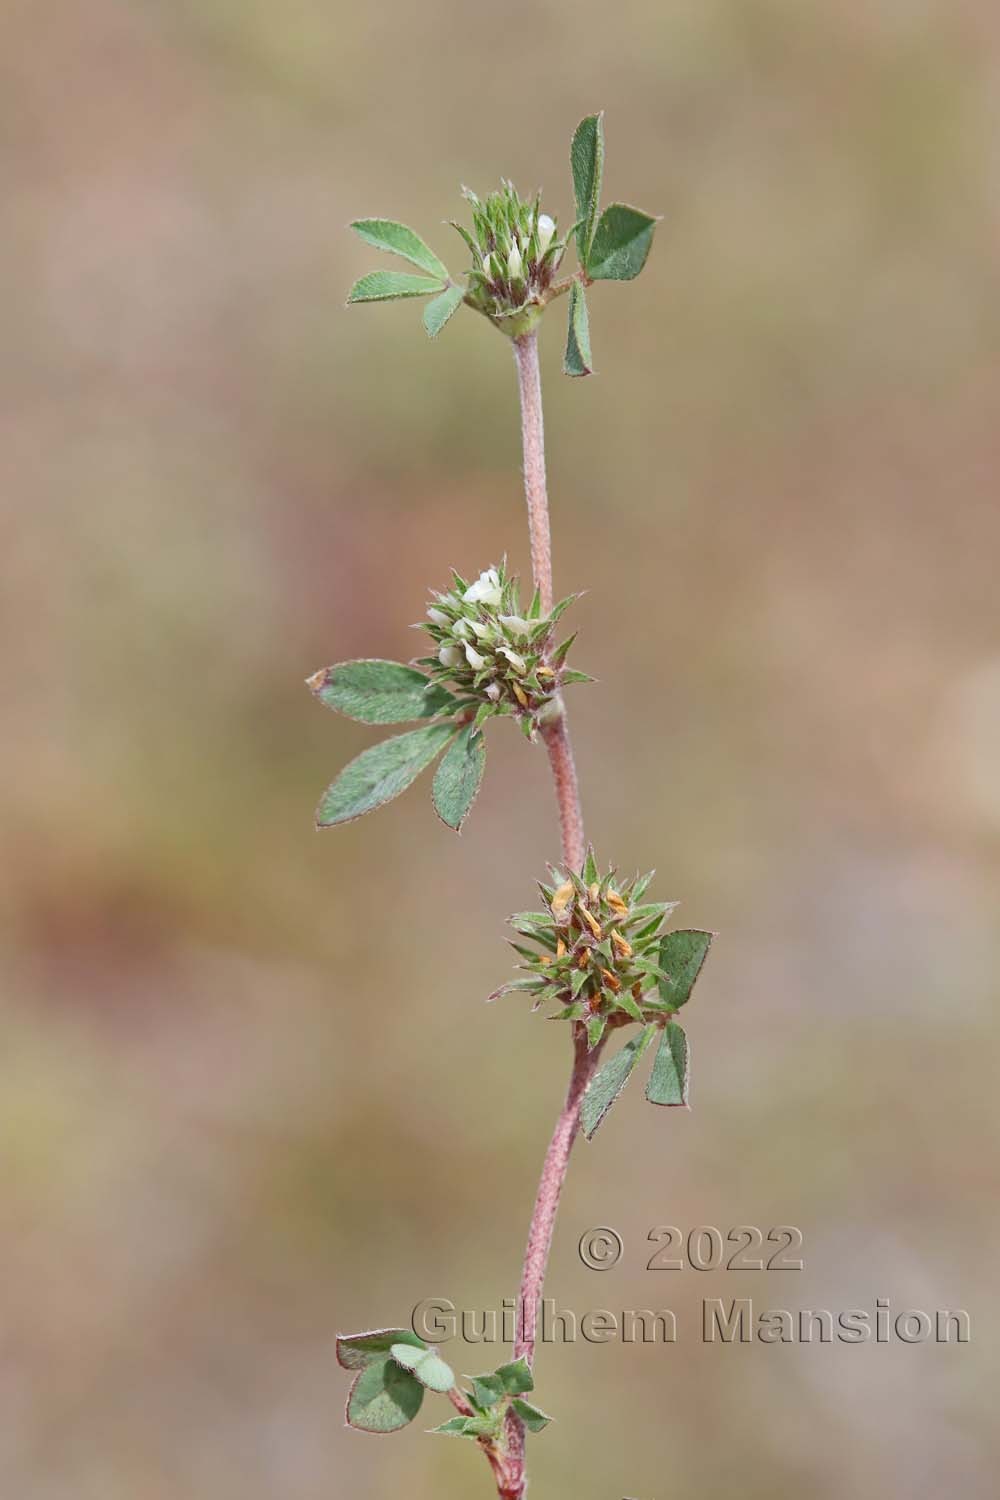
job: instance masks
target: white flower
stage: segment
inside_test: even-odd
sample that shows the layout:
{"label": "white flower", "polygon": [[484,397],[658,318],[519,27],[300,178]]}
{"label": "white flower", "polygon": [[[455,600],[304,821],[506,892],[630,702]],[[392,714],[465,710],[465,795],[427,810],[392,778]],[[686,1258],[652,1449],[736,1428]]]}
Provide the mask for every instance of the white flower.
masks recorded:
{"label": "white flower", "polygon": [[456,646],[449,644],[445,644],[440,647],[438,654],[438,658],[442,665],[449,668],[455,668],[460,664],[461,658],[461,654]]}
{"label": "white flower", "polygon": [[500,685],[494,682],[487,685],[485,691],[487,697],[494,702],[498,701],[501,695],[501,690]]}
{"label": "white flower", "polygon": [[507,265],[508,275],[515,280],[520,279],[522,272],[522,257],[516,241],[512,245],[508,256]]}
{"label": "white flower", "polygon": [[434,608],[429,608],[426,613],[432,622],[441,626],[446,626],[449,622],[449,616],[441,610]]}
{"label": "white flower", "polygon": [[529,635],[531,628],[531,623],[520,617],[515,615],[508,615],[504,616],[500,616],[500,621],[512,634],[521,635]]}
{"label": "white flower", "polygon": [[499,650],[508,660],[515,671],[522,673],[526,672],[526,664],[524,660],[520,655],[509,648],[500,646]]}
{"label": "white flower", "polygon": [[552,240],[556,227],[553,219],[548,214],[541,214],[538,219],[537,230],[540,253],[544,254]]}
{"label": "white flower", "polygon": [[453,628],[453,634],[463,640],[467,640],[471,638],[470,622],[464,619],[460,619],[455,624]]}
{"label": "white flower", "polygon": [[470,619],[468,622],[476,636],[481,640],[491,641],[494,635],[493,627],[488,623],[473,619]]}
{"label": "white flower", "polygon": [[496,607],[501,602],[502,594],[499,583],[499,576],[495,568],[489,568],[482,573],[479,578],[465,591],[464,598],[465,603],[482,603]]}
{"label": "white flower", "polygon": [[464,649],[467,661],[472,668],[477,671],[482,670],[486,665],[486,659],[470,645],[466,644]]}

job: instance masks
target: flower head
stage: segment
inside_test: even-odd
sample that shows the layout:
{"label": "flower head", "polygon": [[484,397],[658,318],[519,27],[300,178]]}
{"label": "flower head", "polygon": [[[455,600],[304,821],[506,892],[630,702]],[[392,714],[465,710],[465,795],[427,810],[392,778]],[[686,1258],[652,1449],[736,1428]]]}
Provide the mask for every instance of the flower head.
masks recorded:
{"label": "flower head", "polygon": [[504,181],[499,189],[482,200],[467,188],[463,191],[472,208],[473,230],[454,224],[472,252],[473,262],[469,274],[468,301],[513,337],[528,330],[541,314],[552,281],[566,248],[566,241],[558,239],[555,219],[540,212],[539,197],[523,201],[511,183]]}
{"label": "flower head", "polygon": [[665,1019],[675,1007],[662,994],[661,981],[670,978],[659,967],[664,921],[677,903],[645,903],[643,899],[652,875],[621,880],[613,869],[601,876],[590,848],[582,874],[551,868],[552,884],[539,884],[545,909],[515,915],[510,922],[521,938],[536,946],[513,942],[527,975],[500,988],[491,999],[514,990],[532,995],[535,1009],[550,1001],[558,1008],[551,1018],[579,1021],[586,1026],[591,1047],[595,1046],[609,1026]]}
{"label": "flower head", "polygon": [[437,655],[421,659],[419,664],[430,669],[432,677],[458,694],[460,708],[474,708],[477,725],[492,715],[509,715],[518,719],[529,738],[534,738],[538,729],[562,716],[561,688],[574,681],[589,680],[584,673],[567,669],[565,662],[573,637],[555,647],[553,633],[557,620],[576,596],[561,600],[548,615],[542,615],[537,593],[526,613],[521,613],[517,579],[508,575],[505,564],[484,569],[471,583],[454,573],[452,589],[435,595],[422,626],[432,638]]}

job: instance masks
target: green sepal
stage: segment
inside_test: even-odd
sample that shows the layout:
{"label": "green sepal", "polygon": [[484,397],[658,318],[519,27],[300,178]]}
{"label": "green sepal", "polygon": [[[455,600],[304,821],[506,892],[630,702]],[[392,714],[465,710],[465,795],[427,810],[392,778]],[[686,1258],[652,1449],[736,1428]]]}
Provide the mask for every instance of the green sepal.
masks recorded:
{"label": "green sepal", "polygon": [[599,881],[600,877],[593,846],[589,845],[582,872],[582,879],[588,887]]}
{"label": "green sepal", "polygon": [[650,1103],[663,1106],[686,1106],[688,1102],[689,1070],[689,1048],[685,1033],[680,1025],[669,1021],[662,1032],[651,1075],[646,1088],[646,1098]]}
{"label": "green sepal", "polygon": [[415,265],[435,278],[447,279],[449,274],[446,267],[415,231],[398,222],[382,219],[362,219],[352,222],[350,226],[362,239],[376,248],[395,254]]}
{"label": "green sepal", "polygon": [[433,760],[455,732],[452,723],[435,723],[389,739],[363,752],[348,764],[323,795],[316,816],[316,826],[321,828],[349,822],[383,805],[403,792]]}
{"label": "green sepal", "polygon": [[657,219],[625,204],[613,203],[604,210],[595,231],[586,268],[587,274],[592,280],[628,281],[635,278],[642,270],[650,249]]}
{"label": "green sepal", "polygon": [[607,1026],[607,1019],[602,1016],[591,1016],[586,1023],[586,1029],[588,1041],[588,1050],[593,1050],[602,1039]]}
{"label": "green sepal", "polygon": [[577,683],[594,682],[596,679],[589,674],[575,669],[571,669],[564,672],[561,677],[561,684],[565,686]]}
{"label": "green sepal", "polygon": [[390,1347],[390,1356],[398,1365],[407,1370],[426,1388],[444,1394],[455,1386],[455,1374],[433,1349],[418,1349],[402,1341]]}
{"label": "green sepal", "polygon": [[632,995],[625,989],[615,995],[614,1004],[634,1020],[642,1022],[644,1018],[639,1006]]}
{"label": "green sepal", "polygon": [[567,337],[563,365],[563,373],[572,377],[583,377],[589,375],[594,371],[590,341],[589,318],[584,288],[579,281],[574,280],[570,289],[567,324]]}
{"label": "green sepal", "polygon": [[460,831],[479,791],[485,767],[486,755],[484,736],[471,725],[462,729],[448,747],[435,773],[432,791],[434,808],[443,822],[456,831]]}
{"label": "green sepal", "polygon": [[426,331],[431,338],[435,338],[463,302],[465,293],[461,285],[450,285],[437,297],[426,306],[423,313],[423,322]]}
{"label": "green sepal", "polygon": [[361,1431],[380,1434],[398,1430],[410,1423],[420,1410],[425,1388],[411,1373],[404,1369],[393,1359],[386,1355],[367,1365],[359,1374],[348,1397],[346,1419],[349,1425]]}
{"label": "green sepal", "polygon": [[513,1409],[521,1419],[530,1433],[537,1433],[543,1430],[553,1419],[532,1404],[516,1397],[511,1403]]}
{"label": "green sepal", "polygon": [[573,136],[570,155],[578,222],[576,230],[578,254],[581,265],[588,269],[588,257],[599,203],[603,173],[604,151],[603,112],[582,119]]}
{"label": "green sepal", "polygon": [[355,1335],[338,1335],[336,1341],[336,1357],[341,1367],[351,1370],[363,1369],[375,1360],[387,1355],[394,1344],[405,1344],[424,1351],[427,1345],[410,1330],[390,1328],[365,1332]]}
{"label": "green sepal", "polygon": [[315,674],[306,681],[312,693],[324,705],[358,722],[379,725],[394,724],[435,717],[455,711],[457,701],[452,693],[432,682],[422,673],[402,663],[380,659],[360,659],[337,664]]}
{"label": "green sepal", "polygon": [[687,1002],[703,966],[715,934],[710,931],[693,930],[676,930],[665,935],[659,947],[659,969],[661,973],[658,983],[660,997],[677,1010]]}
{"label": "green sepal", "polygon": [[363,276],[352,286],[347,299],[348,305],[361,303],[396,300],[418,296],[432,295],[444,289],[442,281],[408,273],[385,271],[376,271]]}
{"label": "green sepal", "polygon": [[657,1027],[653,1024],[634,1037],[598,1071],[591,1080],[583,1099],[581,1110],[581,1124],[587,1140],[591,1139],[625,1086],[631,1073],[655,1034]]}

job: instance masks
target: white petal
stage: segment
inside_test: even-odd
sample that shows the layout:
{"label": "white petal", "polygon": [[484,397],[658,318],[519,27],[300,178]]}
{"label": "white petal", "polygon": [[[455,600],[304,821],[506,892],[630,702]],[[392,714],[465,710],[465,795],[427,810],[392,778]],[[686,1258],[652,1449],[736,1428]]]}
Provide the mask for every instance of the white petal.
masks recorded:
{"label": "white petal", "polygon": [[440,647],[438,654],[438,658],[442,665],[451,668],[458,666],[461,660],[461,654],[456,646],[449,644],[445,644]]}
{"label": "white petal", "polygon": [[449,623],[449,616],[439,609],[433,608],[429,608],[426,613],[432,622],[439,625],[444,626]]}
{"label": "white petal", "polygon": [[494,702],[498,701],[501,695],[501,690],[498,684],[494,682],[487,685],[485,691],[488,698]]}
{"label": "white petal", "polygon": [[475,670],[481,670],[486,664],[486,659],[481,655],[470,645],[466,644],[465,649],[466,658],[470,666]]}
{"label": "white petal", "polygon": [[548,214],[540,214],[538,221],[537,230],[540,250],[543,255],[551,242],[555,231],[555,222]]}
{"label": "white petal", "polygon": [[531,623],[516,615],[508,615],[504,616],[500,616],[500,621],[512,634],[521,635],[526,635],[530,633],[531,627]]}
{"label": "white petal", "polygon": [[520,655],[509,648],[500,646],[499,650],[508,660],[515,670],[521,673],[526,672],[526,664],[524,660]]}

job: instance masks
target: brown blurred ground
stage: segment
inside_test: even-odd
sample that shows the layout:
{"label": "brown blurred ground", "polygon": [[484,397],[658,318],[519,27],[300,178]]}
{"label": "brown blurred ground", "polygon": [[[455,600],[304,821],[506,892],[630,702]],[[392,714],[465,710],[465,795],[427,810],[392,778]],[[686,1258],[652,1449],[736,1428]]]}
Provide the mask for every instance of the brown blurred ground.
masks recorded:
{"label": "brown blurred ground", "polygon": [[[436,823],[424,787],[364,823],[317,838],[310,815],[321,787],[373,734],[322,712],[301,685],[320,664],[358,654],[408,656],[427,587],[508,553],[525,566],[512,369],[503,341],[466,313],[431,347],[412,306],[343,311],[345,287],[376,260],[342,226],[361,212],[400,216],[448,255],[459,182],[541,184],[567,222],[569,133],[585,111],[608,110],[608,193],[666,214],[643,281],[592,295],[596,379],[562,380],[560,317],[543,338],[558,585],[585,588],[578,659],[601,679],[572,700],[590,830],[604,858],[657,869],[688,922],[722,931],[690,1020],[696,1067],[693,1113],[651,1112],[636,1091],[574,1165],[549,1290],[577,1310],[671,1305],[694,1331],[701,1297],[748,1295],[767,1305],[968,1307],[971,1346],[707,1349],[689,1332],[674,1349],[579,1346],[542,1352],[538,1398],[560,1421],[532,1446],[538,1497],[929,1497],[995,1494],[996,1028],[1000,814],[997,442],[999,16],[986,0],[864,0],[833,8],[773,0],[482,7],[162,0],[13,3],[0,56],[4,326],[0,359],[4,694],[0,1493],[12,1500],[315,1500],[334,1495],[486,1496],[486,1469],[473,1451],[410,1431],[379,1444],[343,1431],[333,1332],[397,1319],[432,1293],[481,1308],[512,1292],[541,1149],[563,1086],[566,1036],[507,1005],[479,1002],[510,970],[500,919],[524,904],[557,845],[543,760],[499,725],[484,794],[461,842]],[[800,1224],[807,1268],[801,1275],[646,1274],[650,1225]],[[623,1232],[625,1261],[603,1277],[578,1264],[575,1241],[593,1223]],[[473,1349],[453,1356],[463,1371],[491,1362]]]}

